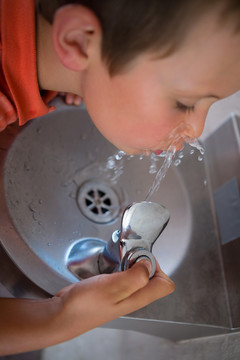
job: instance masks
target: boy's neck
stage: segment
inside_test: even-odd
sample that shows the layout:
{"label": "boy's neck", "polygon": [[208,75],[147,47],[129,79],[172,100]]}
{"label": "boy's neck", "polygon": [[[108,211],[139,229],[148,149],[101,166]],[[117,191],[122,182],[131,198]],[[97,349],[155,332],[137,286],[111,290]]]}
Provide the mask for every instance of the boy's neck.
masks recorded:
{"label": "boy's neck", "polygon": [[67,68],[61,63],[54,50],[52,42],[51,31],[51,25],[38,13],[37,26],[37,68],[38,80],[39,86],[41,90],[49,90],[61,92],[68,92],[76,94],[81,96],[80,83],[81,85],[81,73],[78,73]]}

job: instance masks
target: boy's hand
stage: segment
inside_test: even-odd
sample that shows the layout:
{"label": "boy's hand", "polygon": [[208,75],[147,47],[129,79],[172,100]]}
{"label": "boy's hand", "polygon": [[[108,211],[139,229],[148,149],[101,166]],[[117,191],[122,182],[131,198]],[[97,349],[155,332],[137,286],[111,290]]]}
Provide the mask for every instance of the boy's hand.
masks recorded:
{"label": "boy's hand", "polygon": [[96,276],[67,287],[61,290],[57,295],[52,298],[43,300],[19,299],[0,299],[0,355],[4,355],[33,350],[53,345],[68,340],[118,317],[127,314],[147,305],[154,301],[171,293],[174,289],[174,285],[170,279],[162,272],[158,266],[154,277],[149,281],[149,272],[144,261],[138,263],[128,270],[124,272]]}
{"label": "boy's hand", "polygon": [[146,266],[146,261],[141,261],[125,272],[120,272],[112,274],[107,274],[99,275],[62,289],[56,296],[60,298],[62,302],[62,315],[63,317],[61,321],[63,324],[69,322],[71,325],[71,336],[75,336],[108,322],[116,318],[127,314],[145,306],[158,299],[168,295],[174,291],[174,283],[163,273],[158,264],[155,276],[149,281],[149,272]]}
{"label": "boy's hand", "polygon": [[66,104],[70,105],[74,105],[79,106],[82,102],[82,98],[80,96],[70,93],[68,93],[60,92],[59,95],[64,97],[65,99]]}

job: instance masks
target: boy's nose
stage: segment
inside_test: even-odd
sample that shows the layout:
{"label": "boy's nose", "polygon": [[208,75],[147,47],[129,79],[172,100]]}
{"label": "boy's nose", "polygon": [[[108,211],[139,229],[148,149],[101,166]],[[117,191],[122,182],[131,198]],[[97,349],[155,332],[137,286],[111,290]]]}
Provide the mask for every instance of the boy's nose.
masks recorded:
{"label": "boy's nose", "polygon": [[186,121],[186,128],[184,132],[186,137],[187,136],[193,138],[198,138],[202,134],[204,127],[206,119],[205,117],[199,118],[201,117],[197,117],[191,116]]}

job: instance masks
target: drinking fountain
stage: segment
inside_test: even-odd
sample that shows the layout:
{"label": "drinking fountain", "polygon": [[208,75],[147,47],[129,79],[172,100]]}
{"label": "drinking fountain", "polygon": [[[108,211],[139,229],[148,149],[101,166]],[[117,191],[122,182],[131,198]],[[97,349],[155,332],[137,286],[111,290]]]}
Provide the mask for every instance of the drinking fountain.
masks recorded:
{"label": "drinking fountain", "polygon": [[142,202],[130,204],[123,212],[121,223],[121,229],[114,231],[111,238],[107,243],[102,240],[89,238],[83,239],[73,245],[69,253],[68,260],[68,267],[72,273],[83,279],[104,273],[112,273],[118,271],[123,271],[128,269],[135,263],[144,259],[151,262],[152,270],[149,276],[151,278],[153,277],[156,269],[156,262],[155,258],[152,254],[152,249],[153,245],[160,235],[168,223],[170,215],[168,210],[159,204],[151,202],[144,201]]}

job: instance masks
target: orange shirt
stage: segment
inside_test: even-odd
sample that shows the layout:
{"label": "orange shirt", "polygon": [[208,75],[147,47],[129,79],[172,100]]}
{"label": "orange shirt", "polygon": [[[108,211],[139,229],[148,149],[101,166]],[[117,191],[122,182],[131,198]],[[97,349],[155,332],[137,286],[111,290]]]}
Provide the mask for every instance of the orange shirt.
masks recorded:
{"label": "orange shirt", "polygon": [[54,110],[54,107],[50,107],[46,104],[57,94],[55,92],[45,91],[44,95],[40,94],[37,78],[37,70],[35,20],[35,9],[34,0],[0,0],[0,131],[4,129],[8,124],[18,120],[20,125],[25,124],[30,119],[44,115],[50,111]]}

